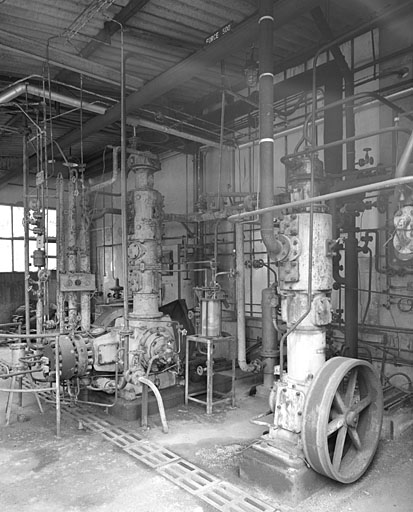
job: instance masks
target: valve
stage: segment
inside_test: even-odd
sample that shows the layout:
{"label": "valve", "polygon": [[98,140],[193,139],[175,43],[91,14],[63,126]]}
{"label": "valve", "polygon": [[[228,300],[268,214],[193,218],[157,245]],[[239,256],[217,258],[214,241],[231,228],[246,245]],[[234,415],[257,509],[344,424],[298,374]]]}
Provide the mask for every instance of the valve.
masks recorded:
{"label": "valve", "polygon": [[373,149],[371,148],[363,148],[363,150],[365,153],[365,154],[364,158],[360,158],[357,163],[360,167],[362,167],[366,165],[373,165],[374,163],[374,158],[368,153]]}

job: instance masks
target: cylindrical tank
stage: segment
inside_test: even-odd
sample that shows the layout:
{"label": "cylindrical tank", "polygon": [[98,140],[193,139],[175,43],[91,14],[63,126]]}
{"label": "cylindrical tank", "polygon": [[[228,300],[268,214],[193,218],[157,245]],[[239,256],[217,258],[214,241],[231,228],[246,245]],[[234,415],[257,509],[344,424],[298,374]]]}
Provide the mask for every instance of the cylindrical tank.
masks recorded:
{"label": "cylindrical tank", "polygon": [[216,337],[221,335],[222,306],[222,302],[221,299],[213,299],[203,298],[200,300],[201,310],[201,335],[203,336]]}

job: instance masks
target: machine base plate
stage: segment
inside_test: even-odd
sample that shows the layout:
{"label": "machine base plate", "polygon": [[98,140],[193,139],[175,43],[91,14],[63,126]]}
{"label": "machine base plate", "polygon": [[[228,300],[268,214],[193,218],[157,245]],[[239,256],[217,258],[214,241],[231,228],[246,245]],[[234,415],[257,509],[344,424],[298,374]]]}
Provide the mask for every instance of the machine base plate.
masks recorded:
{"label": "machine base plate", "polygon": [[273,495],[277,502],[289,505],[293,507],[312,495],[330,482],[328,479],[317,473],[307,466],[302,458],[297,457],[293,457],[289,454],[281,450],[269,445],[265,441],[260,441],[245,451],[240,473],[241,478],[252,482],[266,491]]}

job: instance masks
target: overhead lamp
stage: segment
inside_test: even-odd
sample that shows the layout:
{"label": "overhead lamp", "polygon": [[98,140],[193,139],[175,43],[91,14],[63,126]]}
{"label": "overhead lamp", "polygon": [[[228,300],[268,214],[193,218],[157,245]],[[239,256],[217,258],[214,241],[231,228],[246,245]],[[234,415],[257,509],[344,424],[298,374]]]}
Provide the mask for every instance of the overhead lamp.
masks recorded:
{"label": "overhead lamp", "polygon": [[248,87],[255,87],[258,82],[258,77],[259,67],[258,62],[255,58],[254,53],[255,48],[253,46],[251,49],[251,53],[247,56],[246,61],[244,67],[244,73]]}

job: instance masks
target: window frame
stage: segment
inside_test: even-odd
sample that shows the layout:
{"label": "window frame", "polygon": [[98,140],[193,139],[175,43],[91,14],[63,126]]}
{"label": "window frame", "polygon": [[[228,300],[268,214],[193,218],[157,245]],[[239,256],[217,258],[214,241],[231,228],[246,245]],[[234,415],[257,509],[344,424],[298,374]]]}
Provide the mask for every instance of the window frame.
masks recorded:
{"label": "window frame", "polygon": [[[10,222],[11,236],[4,236],[0,230],[0,241],[4,240],[9,241],[11,245],[10,250],[11,264],[11,270],[5,270],[3,266],[5,261],[9,264],[10,260],[5,260],[5,255],[1,255],[0,260],[0,273],[15,272],[24,272],[24,269],[16,269],[15,242],[18,241],[24,241],[24,235],[15,235],[15,227],[17,226],[17,222],[15,219],[17,209],[22,210],[22,215],[21,219],[23,220],[24,216],[24,210],[22,206],[14,204],[8,204],[0,203],[0,207],[8,207],[10,215]],[[57,254],[52,256],[48,255],[48,245],[53,243],[56,247],[56,236],[52,237],[48,236],[45,244],[47,268],[50,270],[56,270],[57,266]],[[29,229],[29,242],[36,242],[37,238],[35,234]],[[36,270],[30,257],[29,270],[32,271]],[[56,212],[56,209],[52,208],[47,208],[46,215],[51,211]],[[52,269],[50,264],[53,262]],[[50,222],[49,224],[49,230],[50,228]]]}

